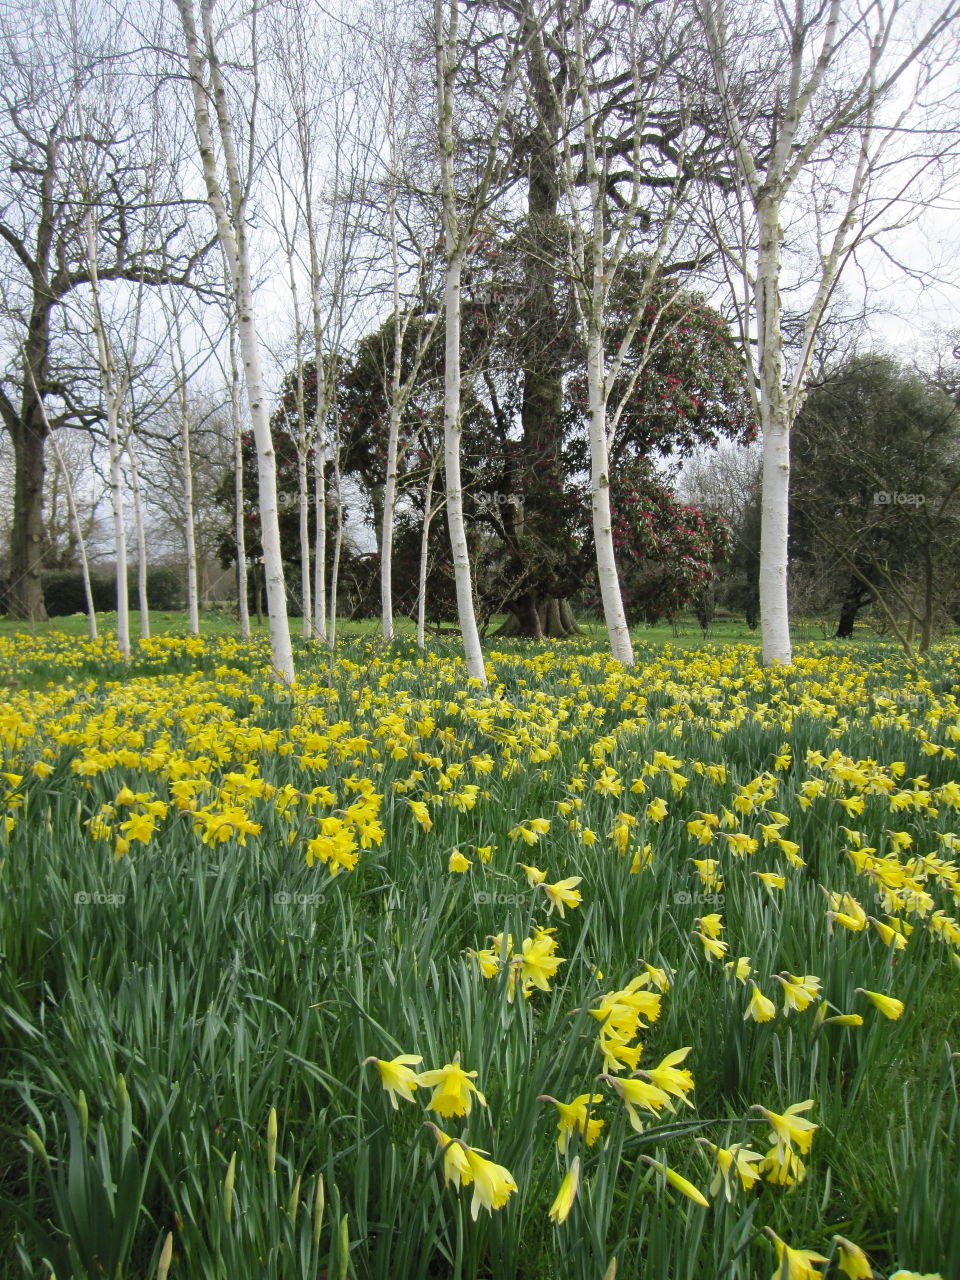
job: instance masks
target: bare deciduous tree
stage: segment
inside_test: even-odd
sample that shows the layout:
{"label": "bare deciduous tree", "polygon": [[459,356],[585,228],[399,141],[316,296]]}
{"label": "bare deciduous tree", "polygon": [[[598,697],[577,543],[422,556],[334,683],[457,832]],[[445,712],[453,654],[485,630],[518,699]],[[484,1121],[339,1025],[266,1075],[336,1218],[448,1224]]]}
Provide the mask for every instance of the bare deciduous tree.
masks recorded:
{"label": "bare deciduous tree", "polygon": [[[218,236],[230,269],[235,318],[242,356],[249,409],[257,449],[261,532],[267,593],[273,667],[278,677],[289,685],[295,680],[279,529],[275,457],[263,379],[249,254],[247,192],[242,178],[235,133],[213,21],[213,0],[199,0],[203,41],[202,46],[197,28],[193,0],[175,0],[184,36],[200,154],[207,197],[216,222]],[[222,176],[218,170],[210,108],[211,99],[221,151]],[[256,129],[253,115],[247,122],[251,142]]]}
{"label": "bare deciduous tree", "polygon": [[[760,8],[732,0],[698,0],[697,8],[712,68],[712,92],[736,176],[735,190],[718,197],[717,242],[730,267],[742,339],[753,365],[756,409],[763,433],[763,478],[760,599],[764,662],[786,664],[792,662],[787,591],[787,556],[790,430],[801,404],[817,333],[842,272],[861,246],[915,216],[923,203],[919,187],[927,174],[939,182],[945,164],[957,156],[956,131],[941,113],[954,88],[960,6],[955,1],[933,8],[898,0],[889,5],[842,5],[840,0],[801,0]],[[783,250],[795,251],[809,245],[805,299],[795,309],[801,317],[797,354],[786,366],[783,291],[792,282]]]}

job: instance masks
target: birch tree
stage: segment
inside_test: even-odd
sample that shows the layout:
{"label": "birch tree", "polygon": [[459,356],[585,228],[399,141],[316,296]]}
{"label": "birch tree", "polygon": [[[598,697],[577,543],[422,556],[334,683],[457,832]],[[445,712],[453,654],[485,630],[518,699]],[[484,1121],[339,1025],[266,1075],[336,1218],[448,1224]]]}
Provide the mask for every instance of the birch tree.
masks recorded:
{"label": "birch tree", "polygon": [[191,635],[200,635],[199,602],[191,432],[191,416],[189,408],[189,380],[183,340],[181,317],[176,305],[166,308],[167,331],[174,368],[176,409],[178,422],[178,449],[182,490],[184,542],[187,589],[188,624]]}
{"label": "birch tree", "polygon": [[[478,220],[487,207],[491,192],[505,175],[498,171],[498,147],[516,79],[524,41],[522,23],[514,34],[502,36],[506,52],[496,86],[495,108],[483,131],[488,142],[472,176],[469,205],[462,210],[458,196],[454,121],[457,78],[461,52],[459,42],[460,0],[435,0],[436,79],[444,257],[443,307],[444,327],[444,438],[445,500],[454,571],[457,605],[468,676],[485,686],[487,682],[475,609],[467,536],[464,522],[461,468],[461,284],[465,257]],[[471,22],[478,22],[476,10]],[[467,35],[480,34],[474,28]]]}
{"label": "birch tree", "polygon": [[[305,633],[329,643],[328,625],[337,610],[328,590],[327,537],[329,502],[343,500],[336,478],[328,487],[327,470],[335,466],[337,421],[334,409],[344,344],[368,298],[372,257],[368,242],[380,233],[365,223],[366,190],[378,162],[381,82],[370,78],[368,31],[345,26],[303,0],[275,14],[270,39],[279,72],[272,103],[277,141],[267,162],[276,192],[277,222],[284,246],[292,312],[294,367],[287,378],[279,416],[295,441],[298,458],[298,496]],[[312,582],[310,568],[309,521],[311,498],[315,530]],[[333,512],[337,527],[342,527],[343,511]]]}
{"label": "birch tree", "polygon": [[92,207],[88,207],[85,215],[87,254],[93,327],[103,398],[109,456],[109,484],[114,534],[117,622],[117,644],[122,657],[129,660],[131,653],[129,626],[129,600],[124,485],[122,460],[123,448],[121,419],[124,401],[128,388],[125,369],[119,366],[112,348],[102,305],[97,264],[97,240]]}
{"label": "birch tree", "polygon": [[[184,35],[200,157],[208,202],[215,219],[219,239],[230,269],[239,347],[243,363],[248,406],[257,450],[260,520],[270,628],[272,663],[277,677],[289,685],[294,681],[294,668],[288,618],[278,516],[275,457],[261,365],[261,356],[251,271],[248,230],[248,188],[244,185],[219,50],[213,24],[213,0],[200,0],[199,7],[203,44],[197,29],[194,0],[175,0]],[[212,103],[221,155],[218,167],[210,108]],[[256,128],[252,112],[248,124],[251,145]]]}
{"label": "birch tree", "polygon": [[129,478],[134,510],[134,523],[137,552],[137,585],[140,622],[140,634],[143,639],[149,638],[150,631],[148,591],[148,560],[143,495],[134,431],[130,422],[125,416],[124,444],[129,467]]}
{"label": "birch tree", "polygon": [[[587,373],[591,510],[598,582],[612,655],[627,666],[634,660],[616,562],[611,504],[612,452],[618,425],[643,370],[684,316],[674,262],[683,250],[686,270],[696,267],[705,253],[692,234],[688,187],[694,165],[690,100],[682,78],[689,31],[681,6],[670,4],[651,13],[639,3],[610,9],[580,3],[570,11],[568,73],[550,114],[563,125],[561,184],[569,230],[567,270],[572,283]],[[610,318],[619,282],[629,267],[629,300],[613,339]],[[669,115],[671,122],[668,146],[663,121]],[[622,288],[618,310],[625,309]]]}
{"label": "birch tree", "polygon": [[[394,639],[393,586],[393,550],[396,515],[406,445],[401,442],[401,423],[438,330],[440,311],[426,296],[433,282],[436,207],[420,189],[418,163],[422,159],[416,136],[421,126],[417,106],[421,86],[417,83],[413,56],[404,30],[402,6],[394,4],[382,11],[371,34],[371,83],[379,87],[379,109],[385,141],[384,174],[377,186],[384,203],[372,203],[374,219],[386,223],[385,241],[390,309],[389,332],[391,349],[384,360],[384,397],[387,408],[387,437],[381,525],[379,532],[381,627],[385,641]],[[430,490],[436,477],[435,467],[430,474]],[[429,496],[425,510],[429,511],[432,500]]]}
{"label": "birch tree", "polygon": [[[925,178],[937,182],[956,151],[956,133],[943,129],[956,65],[958,5],[955,0],[933,7],[896,0],[890,5],[843,6],[839,0],[796,0],[764,10],[729,0],[698,0],[697,10],[709,56],[711,83],[705,102],[715,102],[735,174],[735,198],[715,220],[718,243],[728,262],[743,343],[753,365],[756,409],[763,433],[760,597],[764,663],[789,664],[792,660],[788,605],[787,554],[791,427],[802,402],[817,332],[843,272],[862,246],[916,216],[925,199]],[[809,263],[803,299],[794,306],[802,330],[789,367],[786,359],[783,293]],[[804,260],[785,264],[785,251],[808,250]]]}

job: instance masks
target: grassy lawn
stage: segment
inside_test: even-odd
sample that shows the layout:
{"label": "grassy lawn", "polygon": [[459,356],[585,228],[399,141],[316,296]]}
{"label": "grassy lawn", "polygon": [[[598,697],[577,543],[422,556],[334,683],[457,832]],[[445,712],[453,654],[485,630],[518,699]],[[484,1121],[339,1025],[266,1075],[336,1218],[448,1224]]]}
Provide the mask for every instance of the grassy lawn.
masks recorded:
{"label": "grassy lawn", "polygon": [[295,691],[271,683],[266,632],[242,642],[232,618],[204,614],[202,638],[187,637],[183,616],[157,614],[128,667],[76,617],[34,628],[2,620],[0,876],[0,1275],[87,1277],[599,1280],[612,1274],[667,1280],[910,1274],[960,1277],[960,1119],[954,1050],[960,1048],[960,872],[957,865],[960,644],[947,640],[912,670],[885,640],[801,641],[792,669],[761,669],[756,635],[724,622],[706,644],[694,623],[635,631],[639,663],[629,672],[608,661],[599,627],[565,642],[486,641],[490,687],[468,687],[455,634],[418,653],[410,634],[385,647],[374,623],[344,623],[336,653],[298,641]]}

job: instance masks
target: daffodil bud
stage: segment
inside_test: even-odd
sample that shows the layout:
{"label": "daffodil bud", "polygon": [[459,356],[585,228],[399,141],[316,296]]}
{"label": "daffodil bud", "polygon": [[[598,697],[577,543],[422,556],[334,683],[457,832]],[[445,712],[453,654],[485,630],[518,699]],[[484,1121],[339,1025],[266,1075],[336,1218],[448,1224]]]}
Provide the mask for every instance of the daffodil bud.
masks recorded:
{"label": "daffodil bud", "polygon": [[45,1166],[49,1169],[50,1165],[49,1158],[42,1139],[34,1129],[27,1127],[26,1132],[27,1141],[42,1160]]}
{"label": "daffodil bud", "polygon": [[302,1175],[298,1175],[290,1196],[288,1204],[288,1216],[291,1222],[291,1226],[295,1227],[300,1198]]}
{"label": "daffodil bud", "polygon": [[156,1280],[167,1280],[172,1261],[173,1247],[173,1233],[168,1231],[161,1253],[158,1265]]}
{"label": "daffodil bud", "polygon": [[319,1245],[322,1227],[325,1205],[325,1197],[324,1178],[322,1172],[317,1179],[314,1202],[313,1219],[313,1239],[315,1245]]}
{"label": "daffodil bud", "polygon": [[223,1188],[223,1210],[225,1219],[228,1224],[232,1222],[233,1201],[236,1167],[236,1151],[231,1156],[225,1176]]}
{"label": "daffodil bud", "polygon": [[81,1135],[84,1140],[87,1136],[89,1120],[88,1105],[84,1091],[81,1089],[78,1094],[77,1101],[77,1111]]}
{"label": "daffodil bud", "polygon": [[349,1248],[350,1240],[348,1215],[344,1213],[339,1225],[339,1247],[338,1270],[338,1280],[346,1280],[349,1267]]}
{"label": "daffodil bud", "polygon": [[267,1129],[267,1166],[269,1174],[274,1176],[275,1170],[278,1129],[277,1122],[277,1115],[275,1107],[271,1107],[268,1118]]}

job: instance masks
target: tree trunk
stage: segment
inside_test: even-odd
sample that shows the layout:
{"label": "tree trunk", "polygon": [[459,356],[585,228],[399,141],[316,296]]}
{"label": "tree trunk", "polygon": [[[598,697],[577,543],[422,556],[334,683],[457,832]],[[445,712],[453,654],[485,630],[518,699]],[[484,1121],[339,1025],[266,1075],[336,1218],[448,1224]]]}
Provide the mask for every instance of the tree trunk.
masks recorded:
{"label": "tree trunk", "polygon": [[336,489],[336,522],[329,591],[329,619],[327,633],[327,643],[331,649],[335,649],[338,611],[338,594],[339,572],[343,534],[343,511],[342,478],[340,470],[339,431],[338,427],[335,441],[333,462],[334,470],[334,481]]}
{"label": "tree trunk", "polygon": [[568,599],[561,597],[560,604],[560,616],[565,630],[565,634],[570,635],[581,634],[581,628],[579,627]]}
{"label": "tree trunk", "polygon": [[184,405],[182,409],[181,434],[181,456],[184,509],[184,524],[189,627],[191,635],[199,635],[199,597],[198,588],[196,542],[194,524],[194,504],[191,447],[189,417]]}
{"label": "tree trunk", "polygon": [[108,426],[108,443],[110,459],[110,488],[114,533],[116,567],[115,571],[117,623],[117,642],[121,655],[126,659],[130,659],[131,651],[129,628],[129,600],[121,448],[115,408],[108,402],[107,414]]}
{"label": "tree trunk", "polygon": [[758,202],[759,242],[756,287],[761,423],[763,433],[760,571],[759,585],[763,664],[792,664],[787,585],[788,556],[789,442],[789,418],[784,386],[784,366],[779,287],[781,264],[781,233],[779,223],[779,200],[767,196]]}
{"label": "tree trunk", "polygon": [[244,206],[235,140],[213,35],[211,9],[213,0],[200,0],[206,50],[205,63],[210,77],[229,196],[229,215],[217,171],[216,158],[205,87],[204,71],[193,13],[193,0],[175,0],[185,36],[201,159],[208,201],[217,223],[218,236],[233,275],[233,294],[236,310],[235,317],[258,461],[258,490],[273,669],[278,679],[289,685],[295,680],[279,529],[275,455],[261,368],[260,351],[255,315]]}
{"label": "tree trunk", "polygon": [[134,502],[134,513],[137,548],[138,596],[141,638],[150,638],[150,627],[147,582],[147,558],[146,537],[141,486],[134,448],[128,430],[127,433],[131,485]]}
{"label": "tree trunk", "polygon": [[327,636],[326,611],[326,568],[327,512],[325,474],[326,461],[325,454],[326,442],[324,432],[315,431],[314,474],[314,505],[316,526],[315,533],[314,601],[314,631],[316,638],[322,642],[326,642]]}
{"label": "tree trunk", "polygon": [[549,588],[565,544],[565,527],[557,500],[562,488],[560,455],[563,427],[564,321],[557,304],[557,280],[563,276],[563,246],[558,242],[560,186],[559,159],[562,128],[557,91],[553,83],[542,31],[532,30],[527,49],[528,85],[536,110],[528,150],[527,222],[522,234],[524,285],[523,314],[521,423],[524,443],[523,504],[524,521],[547,552],[542,564],[533,566],[533,587],[539,592]]}
{"label": "tree trunk", "polygon": [[[842,598],[839,618],[835,638],[846,639],[852,637],[857,616],[862,609],[875,602],[875,595],[855,573],[852,575]],[[873,567],[868,561],[862,564],[862,573],[868,580],[872,575]]]}
{"label": "tree trunk", "polygon": [[588,347],[587,354],[590,421],[591,481],[591,499],[598,579],[612,656],[626,666],[633,666],[634,657],[616,565],[612,528],[607,430],[603,344],[594,317],[588,317]]}
{"label": "tree trunk", "polygon": [[301,560],[301,587],[302,635],[304,639],[310,640],[312,635],[311,560],[311,551],[309,535],[309,516],[310,500],[308,484],[307,455],[298,443],[298,495],[299,529]]}
{"label": "tree trunk", "polygon": [[[237,562],[238,618],[241,634],[245,639],[250,637],[250,619],[249,614],[247,560],[245,541],[244,510],[244,472],[242,442],[242,417],[240,397],[240,371],[237,357],[235,328],[231,320],[229,327],[229,350],[231,373],[231,416],[233,432],[234,462],[235,535]],[[260,620],[258,584],[257,588],[258,610],[258,624]]]}
{"label": "tree trunk", "polygon": [[437,467],[436,458],[432,456],[426,484],[424,503],[424,512],[421,531],[417,603],[417,647],[423,651],[425,645],[425,628],[429,534],[434,513],[432,506],[434,481]]}
{"label": "tree trunk", "polygon": [[80,560],[88,618],[89,638],[94,641],[98,639],[98,631],[94,599],[84,536],[82,526],[73,495],[72,479],[55,437],[51,431],[43,403],[38,394],[32,368],[25,362],[24,369],[36,398],[37,409],[42,421],[44,428],[52,443],[56,460],[63,478],[66,500],[73,534]]}
{"label": "tree trunk", "polygon": [[474,604],[468,545],[464,522],[460,460],[461,426],[460,418],[461,372],[460,361],[461,277],[465,247],[461,242],[456,203],[454,176],[453,108],[456,71],[458,0],[449,0],[449,23],[444,22],[442,0],[434,0],[438,57],[437,72],[445,260],[444,295],[445,339],[444,381],[444,449],[447,517],[454,571],[458,613],[468,676],[485,688],[487,681]]}
{"label": "tree trunk", "polygon": [[[381,624],[384,640],[390,642],[394,637],[392,586],[392,552],[395,515],[400,417],[399,385],[391,385],[391,402],[390,406],[386,466],[386,481],[384,486],[382,528],[380,543],[381,597]],[[397,383],[399,376],[399,358],[397,357],[391,383]],[[399,315],[395,313],[395,326],[399,334]]]}
{"label": "tree trunk", "polygon": [[934,586],[934,567],[932,549],[929,540],[924,544],[923,610],[921,622],[921,633],[919,647],[920,652],[928,652],[933,639],[935,599]]}
{"label": "tree trunk", "polygon": [[45,477],[44,451],[46,431],[38,415],[34,421],[20,422],[11,433],[15,460],[15,470],[13,520],[10,535],[10,585],[8,593],[8,610],[13,618],[37,621],[46,619],[41,576],[43,557],[42,497]]}

